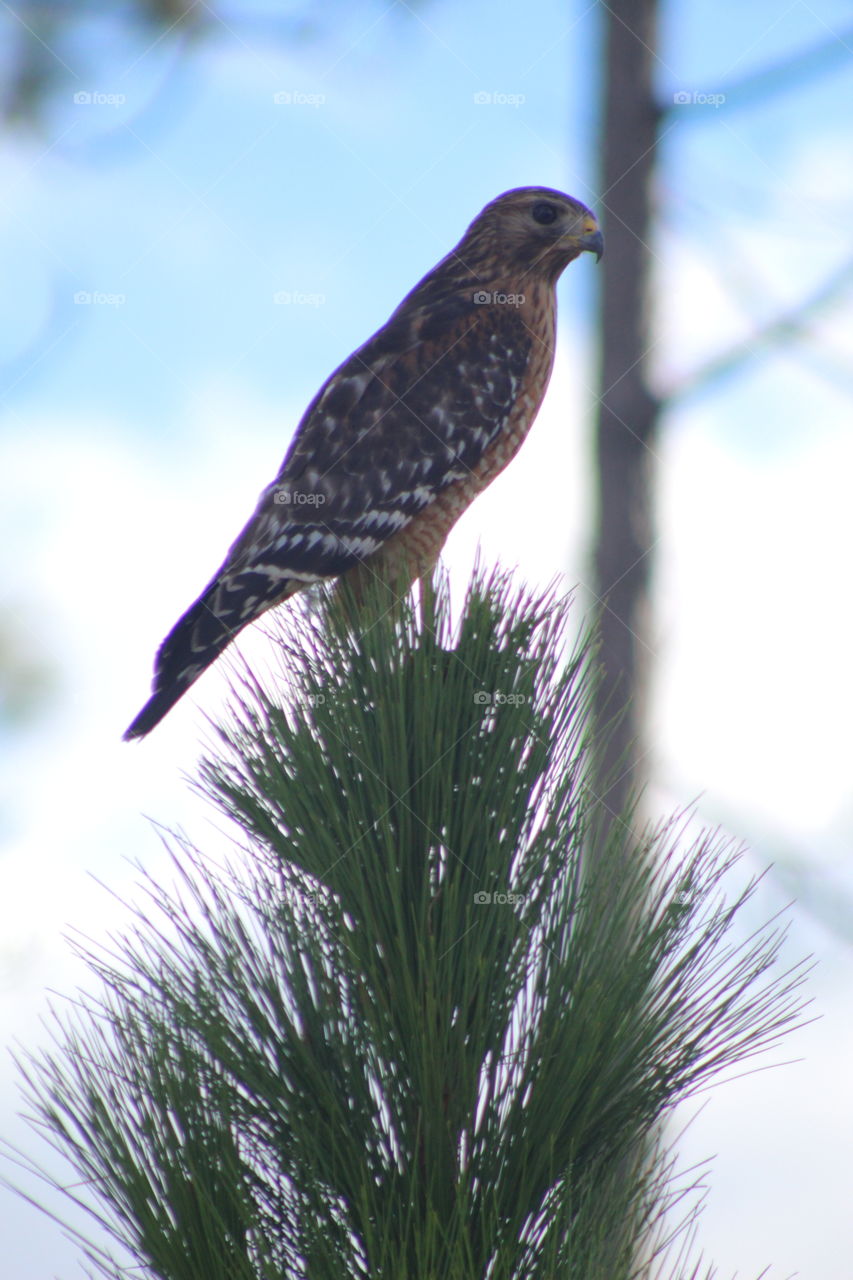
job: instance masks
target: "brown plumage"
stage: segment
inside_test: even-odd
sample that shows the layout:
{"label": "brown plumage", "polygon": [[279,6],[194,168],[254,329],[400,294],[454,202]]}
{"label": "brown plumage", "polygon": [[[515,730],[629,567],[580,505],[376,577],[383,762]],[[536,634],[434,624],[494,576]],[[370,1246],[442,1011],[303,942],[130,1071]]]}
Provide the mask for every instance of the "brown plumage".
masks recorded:
{"label": "brown plumage", "polygon": [[556,317],[555,285],[563,269],[583,251],[602,252],[602,238],[592,213],[578,201],[549,188],[522,188],[504,193],[485,207],[456,246],[403,300],[384,326],[334,371],[306,410],[280,470],[210,583],[166,638],[157,655],[152,697],[123,736],[131,739],[148,733],[244,626],[309,584],[350,574],[374,573],[404,585],[430,573],[454,522],[519,449],[542,402],[553,366]]}

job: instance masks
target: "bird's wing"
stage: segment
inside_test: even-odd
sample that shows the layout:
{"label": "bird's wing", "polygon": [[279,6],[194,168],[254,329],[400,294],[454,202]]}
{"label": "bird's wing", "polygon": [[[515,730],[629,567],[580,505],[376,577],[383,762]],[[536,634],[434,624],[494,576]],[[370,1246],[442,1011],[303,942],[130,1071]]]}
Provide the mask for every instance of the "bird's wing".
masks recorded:
{"label": "bird's wing", "polygon": [[467,300],[464,304],[419,310],[395,323],[395,317],[331,375],[307,410],[276,480],[262,494],[256,511],[231,549],[215,581],[251,571],[306,582],[337,575],[372,554],[448,486],[471,472],[503,428],[522,386],[533,340],[521,318],[509,307],[498,319]]}
{"label": "bird's wing", "polygon": [[307,410],[276,480],[263,492],[254,513],[209,584],[164,640],[155,662],[154,694],[124,736],[135,737],[149,732],[241,629],[305,584],[337,576],[374,553],[451,484],[468,476],[504,427],[522,387],[533,339],[520,317],[507,310],[498,323],[473,304],[430,308],[395,316],[329,378]]}

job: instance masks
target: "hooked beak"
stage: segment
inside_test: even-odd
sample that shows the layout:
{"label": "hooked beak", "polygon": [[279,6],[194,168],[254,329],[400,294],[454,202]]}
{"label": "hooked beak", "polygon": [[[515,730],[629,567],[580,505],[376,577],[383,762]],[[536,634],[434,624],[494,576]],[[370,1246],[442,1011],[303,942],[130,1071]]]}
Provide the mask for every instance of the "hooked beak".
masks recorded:
{"label": "hooked beak", "polygon": [[597,261],[600,261],[604,251],[604,240],[601,231],[597,227],[588,231],[578,239],[577,244],[580,250],[595,253]]}

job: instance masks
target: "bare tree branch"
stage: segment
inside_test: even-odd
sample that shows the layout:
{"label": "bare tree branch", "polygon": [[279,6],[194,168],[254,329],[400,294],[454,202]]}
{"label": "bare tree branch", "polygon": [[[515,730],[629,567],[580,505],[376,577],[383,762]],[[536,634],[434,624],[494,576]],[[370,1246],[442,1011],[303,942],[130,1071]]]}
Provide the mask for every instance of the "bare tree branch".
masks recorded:
{"label": "bare tree branch", "polygon": [[[800,88],[807,82],[824,76],[840,66],[853,60],[853,26],[849,26],[814,45],[770,66],[718,87],[724,92],[726,111],[752,106],[756,101],[765,104],[771,96]],[[660,110],[663,115],[679,112],[677,104],[673,100],[660,103]],[[694,122],[703,118],[702,113],[690,113],[689,119]]]}
{"label": "bare tree branch", "polygon": [[664,397],[668,404],[683,400],[737,372],[765,348],[805,336],[814,317],[845,294],[853,282],[853,258],[834,273],[817,291],[790,310],[775,318],[744,340],[717,355],[668,389]]}

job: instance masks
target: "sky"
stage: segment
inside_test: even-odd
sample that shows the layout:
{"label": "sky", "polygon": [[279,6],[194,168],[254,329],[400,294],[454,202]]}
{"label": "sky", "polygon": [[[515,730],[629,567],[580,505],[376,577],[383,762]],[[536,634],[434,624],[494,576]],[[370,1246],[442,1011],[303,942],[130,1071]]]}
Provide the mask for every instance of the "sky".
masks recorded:
{"label": "sky", "polygon": [[[141,747],[124,745],[119,735],[147,696],[154,649],[210,576],[278,466],[304,407],[327,374],[380,324],[421,275],[455,243],[481,206],[509,186],[552,184],[597,207],[595,132],[600,3],[377,3],[335,7],[334,21],[278,39],[259,5],[248,23],[234,4],[215,35],[181,52],[170,41],[93,22],[58,49],[64,66],[40,124],[0,136],[0,265],[8,305],[0,309],[3,612],[19,667],[48,672],[43,700],[0,735],[3,805],[0,821],[0,1019],[4,1043],[41,1044],[48,990],[69,992],[82,977],[65,935],[102,937],[122,920],[114,894],[133,894],[135,860],[169,875],[156,824],[185,828],[199,845],[222,838],[188,785],[207,720],[225,699],[226,675],[214,668]],[[795,895],[789,958],[815,954],[813,1022],[775,1056],[798,1061],[715,1090],[680,1142],[686,1163],[715,1156],[697,1242],[722,1275],[848,1279],[851,1253],[850,935],[853,689],[849,576],[853,308],[848,294],[825,310],[802,342],[755,352],[739,371],[671,403],[658,447],[651,798],[663,813],[695,802],[698,816],[747,841],[744,876],[774,863],[754,910],[769,916]],[[666,3],[657,68],[661,101],[674,104],[662,121],[652,365],[660,389],[682,386],[692,372],[816,290],[849,260],[853,170],[848,113],[853,75],[846,3]],[[595,264],[590,256],[572,265],[560,282],[560,350],[547,401],[521,454],[456,526],[445,552],[452,575],[463,582],[477,551],[543,584],[562,573],[567,590],[588,583]],[[0,1226],[9,1280],[79,1275],[78,1252],[48,1221],[0,1188]],[[741,80],[825,39],[841,51],[818,78],[739,98]],[[16,1117],[15,1070],[0,1061],[0,1135],[34,1150]],[[13,57],[17,18],[0,15],[0,62]],[[264,637],[247,636],[242,652],[261,655]]]}

